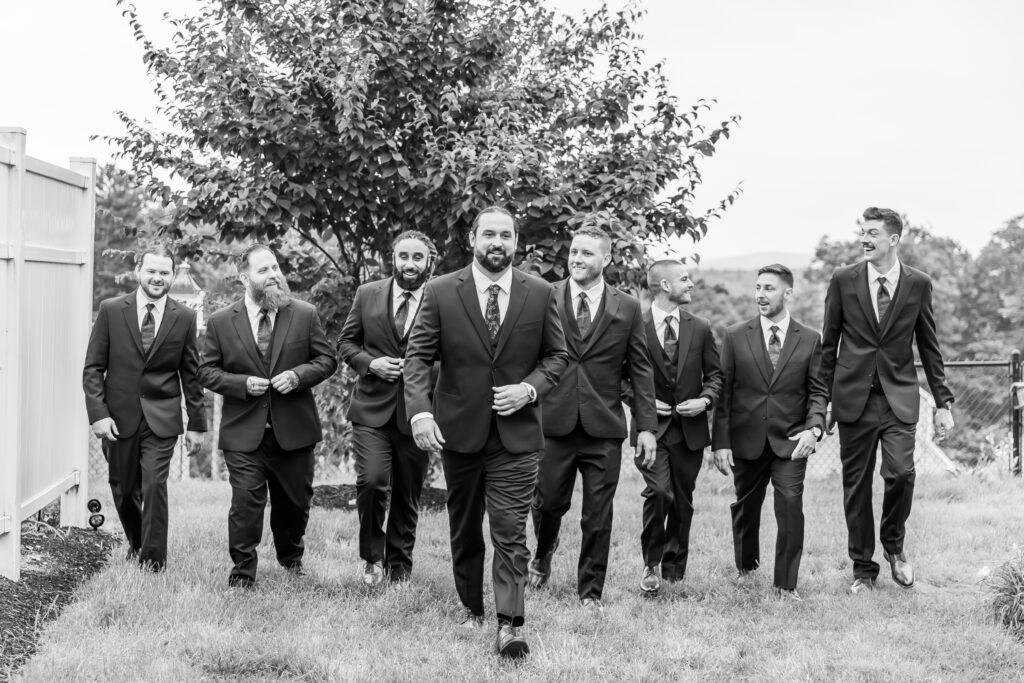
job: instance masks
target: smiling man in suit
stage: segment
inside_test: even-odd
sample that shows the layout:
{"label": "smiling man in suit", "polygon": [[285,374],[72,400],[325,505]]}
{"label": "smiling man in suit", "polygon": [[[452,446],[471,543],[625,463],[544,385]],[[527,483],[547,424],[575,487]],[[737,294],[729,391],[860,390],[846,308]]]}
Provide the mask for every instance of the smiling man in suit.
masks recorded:
{"label": "smiling man in suit", "polygon": [[219,440],[233,491],[228,522],[229,552],[234,565],[227,580],[230,587],[251,588],[255,585],[258,560],[256,549],[262,538],[264,512],[269,493],[271,507],[270,522],[278,562],[293,574],[303,575],[304,538],[313,490],[314,463],[313,448],[323,437],[312,388],[332,375],[338,365],[313,305],[291,297],[274,253],[266,245],[253,244],[238,259],[239,277],[245,288],[244,298],[215,312],[209,319],[199,375],[203,386],[224,396]]}
{"label": "smiling man in suit", "polygon": [[914,340],[937,409],[934,418],[938,438],[946,438],[955,426],[951,411],[954,396],[945,383],[944,365],[937,337],[932,305],[932,284],[928,274],[900,263],[897,252],[903,229],[902,218],[893,210],[870,207],[863,214],[861,237],[864,261],[837,269],[831,279],[825,299],[822,376],[831,394],[833,420],[838,421],[844,490],[844,505],[849,537],[848,551],[853,563],[854,581],[850,589],[853,594],[873,589],[880,567],[873,559],[875,545],[872,503],[872,481],[879,444],[882,452],[881,474],[885,485],[879,534],[894,582],[909,589],[914,583],[914,569],[904,553],[905,525],[911,511],[915,479],[914,454],[920,399],[913,352]]}
{"label": "smiling man in suit", "polygon": [[542,403],[545,447],[540,463],[538,482],[540,509],[535,511],[538,547],[530,567],[530,586],[541,587],[547,582],[563,516],[568,512],[578,472],[582,479],[581,531],[582,536],[577,575],[577,596],[592,619],[603,615],[602,597],[611,541],[614,496],[619,478],[623,442],[628,434],[620,393],[624,374],[630,378],[633,389],[633,410],[640,430],[637,457],[647,463],[655,461],[657,420],[652,366],[645,341],[640,301],[604,283],[603,271],[611,261],[611,239],[600,227],[586,225],[575,232],[568,255],[570,277],[555,284],[554,292],[569,354],[569,362],[557,385]]}
{"label": "smiling man in suit", "polygon": [[731,505],[735,560],[740,577],[750,573],[759,567],[759,531],[762,505],[769,480],[774,488],[774,507],[777,525],[774,588],[781,597],[801,600],[796,589],[804,535],[802,500],[807,461],[824,429],[827,391],[821,377],[821,345],[819,335],[791,318],[787,306],[793,294],[793,273],[784,265],[774,264],[760,268],[754,290],[759,317],[730,327],[723,341],[722,364],[725,379],[715,415],[712,445],[716,467],[725,475],[731,466],[738,500]]}
{"label": "smiling man in suit", "polygon": [[[662,579],[671,583],[683,581],[687,567],[690,532],[694,510],[693,497],[696,480],[703,462],[703,451],[710,442],[708,413],[718,400],[722,382],[718,348],[708,321],[687,311],[684,306],[691,302],[694,285],[684,265],[680,261],[666,259],[655,262],[648,271],[648,289],[653,295],[651,309],[644,317],[644,331],[654,365],[657,453],[653,463],[636,462],[645,480],[642,526],[640,540],[644,566],[639,585],[642,593],[651,597],[660,591]],[[627,384],[626,394],[629,401],[635,401],[635,388]],[[631,442],[637,440],[635,419],[631,427]]]}
{"label": "smiling man in suit", "polygon": [[[409,333],[422,300],[424,285],[431,272],[431,244],[426,235],[418,231],[406,231],[398,235],[392,243],[395,276],[360,286],[340,335],[339,350],[342,357],[357,373],[358,378],[347,415],[351,423],[357,485],[356,505],[359,518],[359,553],[364,562],[363,580],[369,587],[378,586],[387,578],[392,581],[406,580],[410,576],[421,492],[429,461],[428,455],[413,442],[405,407],[402,370]],[[386,534],[384,526],[389,492],[390,506]]]}
{"label": "smiling man in suit", "polygon": [[[448,507],[455,585],[463,607],[460,626],[476,630],[484,625],[483,578],[485,547],[482,526],[485,511],[488,517],[494,551],[492,572],[497,618],[495,649],[502,658],[523,658],[530,650],[522,632],[529,552],[526,543],[526,524],[537,476],[538,451],[543,447],[540,401],[556,384],[567,363],[565,341],[551,285],[510,266],[518,242],[515,220],[504,208],[490,207],[477,214],[469,239],[474,255],[470,266],[427,282],[420,311],[411,333],[404,369],[406,402],[415,443],[425,451],[440,450],[448,491]],[[434,361],[441,363],[432,402],[431,395]]]}
{"label": "smiling man in suit", "polygon": [[167,297],[175,268],[173,254],[161,244],[143,250],[134,269],[139,288],[130,294],[105,300],[100,305],[87,348],[82,380],[88,415],[94,435],[103,440],[103,450],[109,465],[109,479],[114,505],[129,542],[128,557],[154,571],[162,571],[166,564],[168,519],[167,478],[175,444],[183,430],[181,405],[183,392],[188,416],[187,448],[190,455],[200,448],[206,427],[202,388],[198,380],[197,326],[195,312]]}

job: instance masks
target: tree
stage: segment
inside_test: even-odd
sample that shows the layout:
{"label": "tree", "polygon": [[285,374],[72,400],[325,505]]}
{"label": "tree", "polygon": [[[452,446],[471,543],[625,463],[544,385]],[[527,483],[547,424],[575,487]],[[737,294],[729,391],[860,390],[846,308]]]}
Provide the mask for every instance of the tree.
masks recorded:
{"label": "tree", "polygon": [[971,269],[969,287],[964,298],[970,302],[968,324],[975,334],[971,346],[980,353],[994,353],[1007,354],[1015,349],[1024,350],[1024,214],[1009,220],[1003,228],[995,233],[974,262]]}

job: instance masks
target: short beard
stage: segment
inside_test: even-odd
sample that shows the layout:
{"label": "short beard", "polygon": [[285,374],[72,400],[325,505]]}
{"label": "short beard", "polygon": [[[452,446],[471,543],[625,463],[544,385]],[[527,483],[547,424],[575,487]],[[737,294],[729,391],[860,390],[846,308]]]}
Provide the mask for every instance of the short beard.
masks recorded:
{"label": "short beard", "polygon": [[489,260],[490,252],[482,252],[478,250],[474,250],[474,255],[476,262],[485,270],[497,274],[501,273],[511,265],[512,257],[510,254],[503,252],[501,258],[496,264],[492,264]]}
{"label": "short beard", "polygon": [[418,271],[416,276],[410,278],[401,271],[396,270],[394,275],[395,281],[401,288],[407,291],[416,291],[424,284],[428,276],[427,268],[421,271]]}
{"label": "short beard", "polygon": [[261,307],[276,311],[290,300],[290,291],[286,282],[282,280],[278,289],[268,289],[264,286],[251,285],[250,290],[250,294],[255,303]]}

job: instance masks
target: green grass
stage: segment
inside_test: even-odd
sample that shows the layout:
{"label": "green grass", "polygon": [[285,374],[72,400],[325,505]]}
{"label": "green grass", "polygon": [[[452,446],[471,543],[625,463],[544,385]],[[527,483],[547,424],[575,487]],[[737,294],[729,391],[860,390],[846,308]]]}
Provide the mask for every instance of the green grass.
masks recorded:
{"label": "green grass", "polygon": [[1024,671],[1024,647],[994,622],[980,571],[996,567],[1010,556],[1024,526],[1023,481],[1000,480],[982,483],[973,478],[919,478],[906,549],[918,571],[918,587],[910,591],[897,588],[884,570],[876,593],[854,597],[845,593],[851,579],[838,479],[808,481],[805,503],[807,534],[799,588],[806,601],[796,605],[769,597],[775,528],[769,498],[763,510],[762,569],[749,585],[735,586],[728,509],[732,488],[727,479],[705,467],[700,477],[688,580],[652,601],[638,596],[641,480],[629,460],[624,460],[602,624],[587,623],[575,601],[574,575],[579,544],[578,497],[565,525],[550,591],[528,595],[526,633],[533,653],[521,666],[502,663],[491,653],[493,630],[467,636],[452,628],[458,609],[451,576],[446,514],[430,512],[421,519],[413,584],[368,594],[361,585],[355,513],[314,509],[307,537],[307,578],[292,578],[274,564],[268,535],[261,549],[260,588],[252,594],[228,590],[227,515],[230,492],[226,484],[199,481],[171,485],[172,526],[169,570],[160,576],[140,573],[116,554],[108,567],[81,588],[78,598],[46,631],[39,652],[21,673],[27,680],[433,680],[622,681],[655,680],[1014,680]]}

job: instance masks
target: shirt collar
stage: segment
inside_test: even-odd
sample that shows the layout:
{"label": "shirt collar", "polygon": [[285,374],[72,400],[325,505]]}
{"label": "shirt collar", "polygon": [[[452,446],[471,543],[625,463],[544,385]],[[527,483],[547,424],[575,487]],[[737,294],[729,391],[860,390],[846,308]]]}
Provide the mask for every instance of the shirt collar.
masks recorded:
{"label": "shirt collar", "polygon": [[478,292],[482,294],[487,292],[489,287],[493,284],[497,284],[505,294],[510,294],[512,278],[512,271],[511,267],[496,281],[492,281],[482,270],[475,260],[471,267],[475,285]]}
{"label": "shirt collar", "polygon": [[580,293],[585,293],[589,304],[596,305],[599,301],[603,293],[605,284],[603,279],[599,278],[589,289],[583,290],[576,281],[570,278],[569,281],[570,293],[570,297],[573,302],[578,300]]}
{"label": "shirt collar", "polygon": [[[247,290],[244,297],[244,303],[247,310],[248,317],[251,319],[255,319],[259,314],[262,309],[260,305],[256,303],[254,299],[250,295]],[[273,309],[268,309],[269,315],[273,319],[276,315],[277,311]]]}
{"label": "shirt collar", "polygon": [[880,277],[886,277],[886,282],[891,284],[898,281],[901,265],[900,261],[897,259],[891,269],[885,273],[881,273],[871,262],[867,262],[869,280],[874,283]]}
{"label": "shirt collar", "polygon": [[158,299],[152,299],[139,287],[137,290],[137,309],[141,311],[145,310],[147,304],[151,303],[155,305],[155,310],[158,314],[162,314],[165,308],[167,299],[167,295],[162,296]]}
{"label": "shirt collar", "polygon": [[773,322],[768,318],[764,316],[760,316],[761,327],[764,335],[770,335],[770,329],[773,325],[779,327],[779,333],[784,336],[787,332],[790,325],[791,316],[787,309],[786,314],[783,319],[778,322]]}
{"label": "shirt collar", "polygon": [[403,293],[407,291],[411,292],[411,300],[415,302],[418,301],[424,289],[425,285],[422,285],[414,290],[407,290],[401,287],[397,282],[397,280],[393,280],[392,295],[394,300],[399,302],[402,297]]}
{"label": "shirt collar", "polygon": [[652,318],[656,326],[660,326],[669,315],[672,315],[678,322],[679,318],[679,313],[677,308],[673,308],[672,311],[666,312],[657,306],[652,304],[651,309]]}

